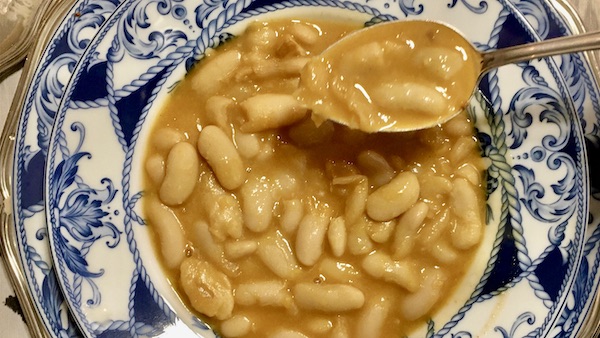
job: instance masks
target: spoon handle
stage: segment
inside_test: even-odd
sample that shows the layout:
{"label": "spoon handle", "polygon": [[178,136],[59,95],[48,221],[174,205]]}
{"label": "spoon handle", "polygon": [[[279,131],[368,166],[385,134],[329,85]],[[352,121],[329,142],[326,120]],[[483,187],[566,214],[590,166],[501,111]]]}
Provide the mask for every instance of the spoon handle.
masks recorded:
{"label": "spoon handle", "polygon": [[482,74],[493,68],[499,67],[508,64],[549,56],[600,49],[600,31],[595,31],[576,35],[557,38],[531,43],[504,48],[488,52],[482,53]]}

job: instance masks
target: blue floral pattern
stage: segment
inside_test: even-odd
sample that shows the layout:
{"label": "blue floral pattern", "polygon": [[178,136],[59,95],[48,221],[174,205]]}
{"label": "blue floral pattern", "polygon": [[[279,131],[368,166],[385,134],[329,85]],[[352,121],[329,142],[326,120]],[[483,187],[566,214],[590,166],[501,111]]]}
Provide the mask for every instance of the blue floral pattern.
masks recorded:
{"label": "blue floral pattern", "polygon": [[[16,223],[33,294],[54,336],[156,336],[179,324],[205,336],[215,336],[207,325],[174,304],[151,262],[152,251],[143,240],[146,231],[137,203],[143,194],[133,180],[140,135],[155,105],[207,50],[235,35],[233,28],[257,16],[304,6],[322,6],[365,14],[371,23],[393,19],[443,16],[467,33],[470,27],[454,11],[467,11],[472,18],[486,17],[489,26],[477,28],[489,33],[489,41],[474,41],[482,50],[568,34],[570,29],[544,0],[487,1],[451,0],[445,2],[421,0],[350,2],[308,0],[296,1],[204,0],[193,5],[181,0],[80,1],[59,29],[40,67],[38,79],[31,87],[18,134],[15,199]],[[501,297],[530,300],[532,307],[512,308],[492,331],[499,337],[576,336],[598,285],[600,213],[587,214],[587,210],[600,210],[600,189],[597,181],[587,182],[583,150],[590,152],[600,149],[598,87],[592,71],[581,55],[575,54],[541,62],[528,62],[491,72],[481,81],[481,93],[469,108],[476,121],[484,156],[490,159],[488,221],[492,237],[489,243],[490,257],[471,295],[449,320],[429,319],[422,333],[423,337],[475,337],[469,323],[476,323],[478,310]],[[94,308],[117,306],[127,316],[114,316],[108,321],[95,316]],[[129,286],[126,299],[117,299],[107,286],[116,280]],[[114,265],[98,259],[98,253],[123,255],[118,277]],[[48,160],[47,192],[44,196],[41,175]],[[113,168],[107,176],[96,176],[92,167]],[[68,318],[65,300],[71,306],[72,312],[82,331]],[[54,263],[41,244],[51,239]],[[500,83],[516,74],[521,77],[513,86]],[[34,225],[46,214],[49,228]],[[166,27],[155,23],[158,16],[170,22]],[[134,59],[140,69],[128,69]],[[591,198],[584,189],[591,182]],[[107,164],[106,152],[115,154]],[[27,125],[35,126],[34,136]]]}
{"label": "blue floral pattern", "polygon": [[[23,262],[34,302],[42,314],[42,319],[51,334],[55,337],[78,337],[82,335],[67,308],[51,259],[48,244],[48,232],[45,221],[40,221],[44,214],[43,184],[41,180],[50,140],[50,134],[64,89],[69,79],[65,74],[70,74],[90,42],[91,38],[113,12],[120,2],[114,0],[80,1],[71,10],[55,33],[36,71],[35,81],[30,85],[25,106],[22,111],[17,135],[16,158],[14,172],[17,178],[14,190],[15,221],[18,236],[17,240],[22,251]],[[30,124],[37,132],[32,135],[28,128]]]}
{"label": "blue floral pattern", "polygon": [[[62,201],[61,206],[51,209],[52,213],[49,218],[57,220],[56,227],[52,229],[54,246],[54,251],[60,254],[62,260],[70,272],[78,279],[77,283],[84,283],[92,290],[90,298],[84,301],[87,306],[99,305],[101,296],[94,279],[103,276],[103,271],[90,271],[86,257],[94,244],[100,240],[109,248],[115,248],[120,242],[120,232],[114,224],[106,219],[111,214],[105,210],[109,203],[113,201],[116,191],[110,179],[103,179],[101,183],[105,186],[104,189],[95,189],[82,182],[81,178],[76,175],[79,169],[78,162],[83,159],[90,158],[90,154],[77,149],[72,156],[67,152],[64,156],[65,160],[58,165],[52,179],[55,193],[49,200],[56,201]],[[77,303],[81,304],[80,294],[68,289],[67,294],[76,295]],[[81,129],[81,138],[85,137],[83,126],[73,125],[73,130]]]}

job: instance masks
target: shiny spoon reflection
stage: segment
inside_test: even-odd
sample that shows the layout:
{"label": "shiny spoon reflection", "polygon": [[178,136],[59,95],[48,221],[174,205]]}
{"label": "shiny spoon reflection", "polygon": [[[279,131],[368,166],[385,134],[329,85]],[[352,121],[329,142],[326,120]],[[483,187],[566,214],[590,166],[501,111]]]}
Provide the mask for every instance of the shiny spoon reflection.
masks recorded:
{"label": "shiny spoon reflection", "polygon": [[491,69],[512,63],[548,56],[596,49],[600,48],[600,31],[573,36],[558,38],[481,53],[457,31],[447,25],[431,21],[412,20],[382,23],[349,34],[312,59],[302,71],[298,96],[312,111],[315,119],[328,119],[367,132],[403,132],[428,128],[444,123],[462,111],[466,106],[482,75]]}

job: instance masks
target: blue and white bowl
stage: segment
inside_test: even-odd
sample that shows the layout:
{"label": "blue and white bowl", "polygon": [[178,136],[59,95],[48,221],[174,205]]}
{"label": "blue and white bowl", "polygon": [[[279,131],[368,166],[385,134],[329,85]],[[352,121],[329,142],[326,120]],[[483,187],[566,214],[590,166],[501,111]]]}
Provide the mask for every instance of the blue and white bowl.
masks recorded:
{"label": "blue and white bowl", "polygon": [[[93,36],[85,40],[85,49],[68,70],[72,74],[54,116],[48,119],[54,126],[48,141],[44,201],[53,262],[64,297],[82,334],[88,337],[119,336],[154,336],[162,334],[216,336],[202,321],[186,310],[163,275],[141,213],[142,184],[140,176],[149,128],[169,91],[208,50],[241,31],[253,20],[280,17],[350,17],[364,21],[424,19],[440,20],[460,29],[481,51],[568,34],[567,28],[555,9],[546,1],[397,0],[341,1],[201,1],[167,0],[108,2],[115,7]],[[597,194],[591,196],[585,148],[586,137],[591,141],[598,132],[599,93],[593,73],[583,55],[569,55],[502,67],[487,74],[480,85],[481,94],[469,106],[482,140],[483,154],[491,163],[488,173],[488,221],[483,242],[468,276],[446,308],[422,325],[413,337],[574,337],[583,327],[598,287],[598,219],[589,220],[590,205],[598,206]],[[51,86],[42,86],[42,97],[52,97]],[[64,335],[77,335],[73,328],[65,324]]]}

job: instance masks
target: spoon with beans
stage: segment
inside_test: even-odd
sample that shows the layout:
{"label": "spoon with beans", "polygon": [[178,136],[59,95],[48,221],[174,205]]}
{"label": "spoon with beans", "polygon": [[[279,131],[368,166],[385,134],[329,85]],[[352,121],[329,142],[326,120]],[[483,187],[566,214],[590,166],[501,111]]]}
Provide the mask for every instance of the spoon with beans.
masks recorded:
{"label": "spoon with beans", "polygon": [[459,33],[449,26],[437,22],[412,20],[382,23],[349,34],[309,61],[302,71],[298,96],[313,112],[313,118],[334,121],[367,132],[403,132],[428,128],[444,123],[462,111],[466,106],[482,75],[490,70],[504,65],[548,56],[596,49],[600,48],[600,31],[578,35],[558,38],[481,53]]}

